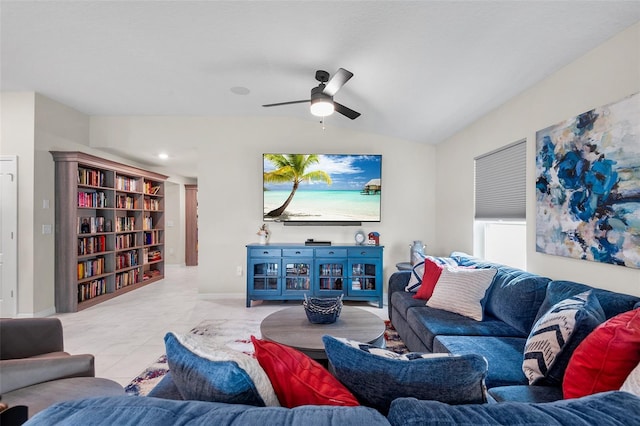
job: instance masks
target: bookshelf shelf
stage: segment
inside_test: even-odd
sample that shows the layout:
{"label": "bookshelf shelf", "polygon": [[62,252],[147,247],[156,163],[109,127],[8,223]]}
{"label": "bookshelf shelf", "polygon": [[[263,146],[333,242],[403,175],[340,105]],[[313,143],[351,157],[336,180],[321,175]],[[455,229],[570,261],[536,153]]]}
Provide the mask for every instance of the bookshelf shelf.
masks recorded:
{"label": "bookshelf shelf", "polygon": [[[55,161],[56,177],[55,181],[56,201],[56,259],[55,300],[57,312],[76,312],[140,287],[164,278],[164,182],[167,176],[79,152],[50,151]],[[152,235],[152,244],[147,244],[147,234]],[[151,251],[154,256],[152,262],[146,262]]]}

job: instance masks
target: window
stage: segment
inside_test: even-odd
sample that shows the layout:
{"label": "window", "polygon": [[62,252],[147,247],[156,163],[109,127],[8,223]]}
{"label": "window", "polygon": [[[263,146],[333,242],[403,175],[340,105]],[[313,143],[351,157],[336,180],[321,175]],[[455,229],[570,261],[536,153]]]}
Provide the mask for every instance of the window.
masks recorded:
{"label": "window", "polygon": [[523,269],[526,264],[526,142],[523,140],[475,158],[475,215],[474,238],[474,255],[492,261]]}

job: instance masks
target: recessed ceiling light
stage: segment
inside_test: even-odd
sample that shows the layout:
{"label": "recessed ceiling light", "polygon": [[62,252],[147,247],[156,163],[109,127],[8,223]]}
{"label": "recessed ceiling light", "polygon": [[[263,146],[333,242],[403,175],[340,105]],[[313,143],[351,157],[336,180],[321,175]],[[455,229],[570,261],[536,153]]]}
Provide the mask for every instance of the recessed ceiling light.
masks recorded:
{"label": "recessed ceiling light", "polygon": [[230,89],[231,92],[238,95],[246,95],[250,93],[250,91],[248,88],[240,86],[235,86]]}
{"label": "recessed ceiling light", "polygon": [[158,158],[165,160],[169,158],[169,155],[166,153],[159,153],[158,156]]}

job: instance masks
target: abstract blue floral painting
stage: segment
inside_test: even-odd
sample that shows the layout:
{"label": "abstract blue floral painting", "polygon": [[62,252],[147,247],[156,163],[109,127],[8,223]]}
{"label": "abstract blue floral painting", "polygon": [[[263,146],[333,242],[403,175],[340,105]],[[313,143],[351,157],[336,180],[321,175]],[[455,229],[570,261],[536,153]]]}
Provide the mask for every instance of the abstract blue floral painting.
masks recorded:
{"label": "abstract blue floral painting", "polygon": [[640,94],[634,94],[619,101],[587,112],[537,132],[536,181],[536,250],[543,253],[631,267],[640,269]]}

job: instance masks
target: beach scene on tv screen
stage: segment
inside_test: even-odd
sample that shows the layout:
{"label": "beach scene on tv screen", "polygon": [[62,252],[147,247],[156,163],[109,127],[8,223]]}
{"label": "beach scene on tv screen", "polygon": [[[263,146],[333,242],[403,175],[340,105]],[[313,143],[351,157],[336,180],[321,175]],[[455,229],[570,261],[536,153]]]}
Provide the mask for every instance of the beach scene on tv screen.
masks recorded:
{"label": "beach scene on tv screen", "polygon": [[381,155],[339,155],[317,154],[264,154],[263,159],[263,204],[265,220],[298,221],[380,221],[381,173]]}

